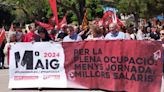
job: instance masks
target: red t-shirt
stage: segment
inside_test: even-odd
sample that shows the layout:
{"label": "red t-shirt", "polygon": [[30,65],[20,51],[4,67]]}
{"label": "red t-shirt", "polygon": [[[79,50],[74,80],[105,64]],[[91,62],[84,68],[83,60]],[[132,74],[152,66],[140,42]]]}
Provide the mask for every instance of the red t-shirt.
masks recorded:
{"label": "red t-shirt", "polygon": [[23,43],[24,42],[30,42],[34,40],[37,36],[35,33],[31,32],[27,33],[24,37]]}

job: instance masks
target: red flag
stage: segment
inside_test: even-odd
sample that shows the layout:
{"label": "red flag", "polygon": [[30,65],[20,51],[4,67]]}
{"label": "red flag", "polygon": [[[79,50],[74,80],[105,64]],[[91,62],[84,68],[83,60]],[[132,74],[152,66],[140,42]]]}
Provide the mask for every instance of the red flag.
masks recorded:
{"label": "red flag", "polygon": [[126,25],[117,17],[117,24],[122,27]]}
{"label": "red flag", "polygon": [[65,15],[59,25],[60,25],[61,28],[65,26],[66,24],[67,26],[67,22],[66,17],[68,15]]}
{"label": "red flag", "polygon": [[110,24],[114,22],[113,19],[114,16],[116,16],[116,20],[115,23],[116,21],[119,26],[125,26],[123,22],[111,11],[106,11],[108,12],[105,12],[101,20],[103,21],[104,28],[105,27],[106,27]]}
{"label": "red flag", "polygon": [[56,24],[55,23],[55,16],[53,16],[49,18],[48,23],[52,25]]}
{"label": "red flag", "polygon": [[49,0],[50,5],[54,16],[55,18],[55,22],[57,26],[59,24],[58,19],[58,15],[56,3],[56,0]]}
{"label": "red flag", "polygon": [[35,23],[44,28],[47,30],[50,30],[54,29],[53,25],[44,23],[39,21],[36,21]]}
{"label": "red flag", "polygon": [[114,12],[108,11],[106,12],[105,12],[102,18],[103,21],[107,20],[108,18],[108,20],[111,19],[112,19],[113,13]]}
{"label": "red flag", "polygon": [[14,27],[13,22],[10,27],[9,31],[14,31]]}
{"label": "red flag", "polygon": [[113,23],[112,16],[113,16],[113,12],[109,11],[108,11],[106,12],[105,12],[101,20],[103,23],[101,24],[105,27],[106,27],[110,24]]}
{"label": "red flag", "polygon": [[66,16],[68,15],[65,15],[59,24],[60,25],[57,25],[56,24],[55,29],[60,30],[58,29],[65,27],[63,26],[67,25],[67,24]]}
{"label": "red flag", "polygon": [[4,27],[3,27],[0,32],[0,46],[2,44],[4,39],[5,39],[5,35],[6,33]]}

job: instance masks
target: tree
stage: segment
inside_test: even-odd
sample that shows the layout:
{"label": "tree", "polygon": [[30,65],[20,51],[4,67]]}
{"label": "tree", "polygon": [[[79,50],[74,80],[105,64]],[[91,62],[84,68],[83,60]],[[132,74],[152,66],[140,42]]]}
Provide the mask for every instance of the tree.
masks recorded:
{"label": "tree", "polygon": [[47,14],[47,12],[49,8],[49,4],[47,0],[6,0],[5,3],[11,6],[11,7],[15,9],[15,10],[12,11],[16,14],[17,18],[16,16],[16,21],[25,20],[23,21],[28,22],[29,20],[29,22],[33,21],[37,19],[39,20],[43,18],[41,17],[45,17]]}
{"label": "tree", "polygon": [[87,4],[87,8],[89,12],[89,18],[88,16],[89,20],[92,20],[98,17],[99,18],[101,18],[103,15],[103,5],[100,4],[102,3],[98,0],[88,0]]}
{"label": "tree", "polygon": [[0,0],[0,28],[3,26],[7,26],[7,28],[14,19],[15,19],[15,15],[11,13],[13,12],[11,12],[12,10],[13,9],[2,0]]}
{"label": "tree", "polygon": [[85,0],[57,0],[57,5],[61,7],[62,7],[63,11],[71,11],[76,15],[78,20],[78,24],[81,24],[82,22],[83,17],[85,12],[86,2]]}
{"label": "tree", "polygon": [[164,1],[162,0],[114,0],[115,4],[114,6],[118,8],[120,12],[130,14],[134,14],[135,20],[136,25],[138,26],[138,19],[141,18],[146,18],[148,19],[158,15],[164,12],[163,8],[164,6]]}
{"label": "tree", "polygon": [[[11,12],[16,15],[15,22],[24,21],[26,23],[31,22],[37,19],[38,20],[47,19],[42,17],[48,17],[52,16],[52,13],[49,4],[48,0],[0,0],[1,1],[12,8]],[[89,12],[88,16],[89,20],[91,20],[95,18],[97,16],[101,17],[102,16],[102,12],[103,10],[100,4],[100,0],[57,0],[58,12],[59,19],[63,19],[61,18],[67,13],[68,13],[68,17],[66,18],[70,21],[68,22],[77,21],[78,21],[79,26],[82,23],[85,11],[86,11],[87,8]]]}
{"label": "tree", "polygon": [[164,5],[164,1],[162,0],[149,0],[144,2],[147,3],[147,10],[146,14],[148,17],[148,18],[156,16],[162,13],[164,13],[164,8],[163,10]]}
{"label": "tree", "polygon": [[98,0],[57,0],[57,3],[58,7],[62,7],[63,11],[68,12],[68,10],[70,14],[67,16],[70,16],[68,17],[73,16],[73,19],[77,19],[79,25],[81,25],[83,20],[83,19],[86,9],[90,10],[89,11],[90,20],[92,20],[96,15],[98,12],[101,16],[102,10],[102,9],[103,8],[99,7],[100,1]]}

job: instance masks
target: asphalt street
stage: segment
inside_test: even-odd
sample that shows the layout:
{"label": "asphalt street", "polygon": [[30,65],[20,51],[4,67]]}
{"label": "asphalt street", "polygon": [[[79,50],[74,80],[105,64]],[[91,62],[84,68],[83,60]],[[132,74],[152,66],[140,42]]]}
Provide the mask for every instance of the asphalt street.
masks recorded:
{"label": "asphalt street", "polygon": [[9,79],[8,78],[9,74],[8,73],[8,69],[2,69],[4,70],[0,69],[0,92],[104,92],[106,91],[98,90],[88,90],[74,89],[41,89],[43,90],[35,89],[13,89],[15,90],[8,89],[8,83]]}
{"label": "asphalt street", "polygon": [[[0,92],[41,92],[39,91],[44,92],[104,92],[106,91],[98,90],[88,90],[74,89],[41,89],[43,90],[35,89],[13,89],[15,90],[8,89],[8,83],[9,79],[8,78],[9,74],[8,71],[9,73],[8,69],[2,69],[4,70],[0,69]],[[163,84],[164,80],[162,77],[163,80],[161,81],[163,81],[161,85],[161,92],[164,92],[164,82]]]}

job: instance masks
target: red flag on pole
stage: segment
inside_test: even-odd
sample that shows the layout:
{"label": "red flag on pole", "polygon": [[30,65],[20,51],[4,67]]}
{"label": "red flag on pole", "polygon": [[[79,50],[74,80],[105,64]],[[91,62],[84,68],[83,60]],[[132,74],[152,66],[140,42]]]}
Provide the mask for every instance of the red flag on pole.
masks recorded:
{"label": "red flag on pole", "polygon": [[14,27],[13,22],[10,27],[9,31],[14,31]]}
{"label": "red flag on pole", "polygon": [[54,16],[55,18],[55,22],[57,26],[59,24],[58,19],[58,15],[56,3],[56,0],[49,0],[50,5]]}
{"label": "red flag on pole", "polygon": [[54,25],[56,23],[55,20],[55,16],[51,16],[48,21],[48,24]]}
{"label": "red flag on pole", "polygon": [[117,24],[122,27],[126,25],[117,17]]}
{"label": "red flag on pole", "polygon": [[103,21],[104,28],[105,27],[110,26],[108,25],[115,22],[119,25],[118,26],[122,27],[120,26],[125,26],[125,24],[117,17],[115,13],[111,11],[106,11],[108,12],[105,12],[101,20]]}
{"label": "red flag on pole", "polygon": [[65,27],[63,26],[67,25],[67,20],[66,19],[67,15],[66,14],[60,22],[58,26],[57,24],[55,27],[55,29],[60,30],[58,29]]}
{"label": "red flag on pole", "polygon": [[113,16],[113,12],[109,11],[107,12],[105,12],[101,20],[102,21],[102,25],[105,27],[109,26],[109,24],[113,23],[112,16]]}
{"label": "red flag on pole", "polygon": [[4,39],[5,39],[5,35],[6,33],[4,27],[3,27],[0,32],[0,46],[2,44]]}
{"label": "red flag on pole", "polygon": [[59,25],[60,25],[60,28],[65,27],[63,26],[67,25],[67,23],[66,16],[68,15],[65,15]]}
{"label": "red flag on pole", "polygon": [[50,30],[54,29],[53,25],[44,23],[39,21],[35,21],[35,23],[44,28],[48,31],[49,30]]}

